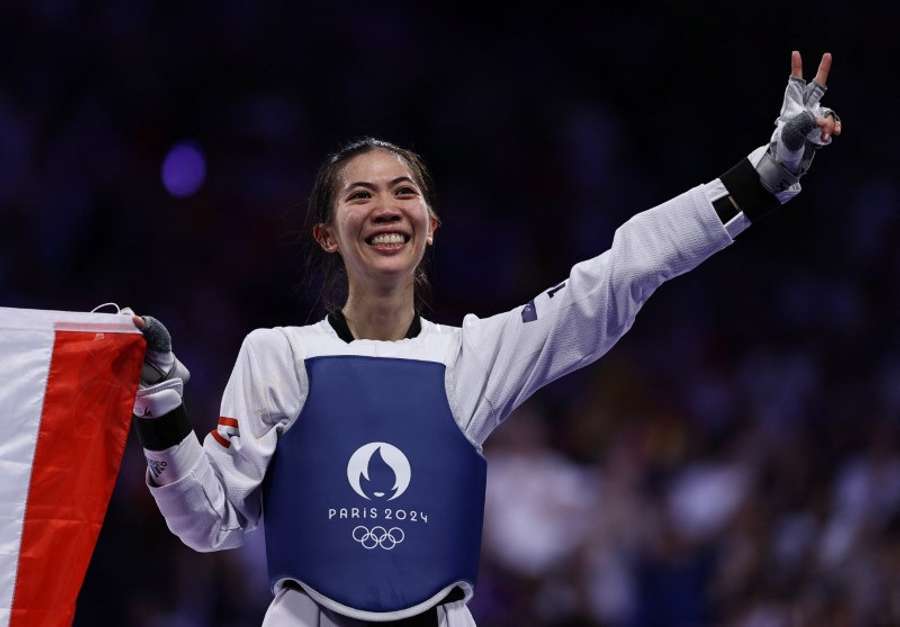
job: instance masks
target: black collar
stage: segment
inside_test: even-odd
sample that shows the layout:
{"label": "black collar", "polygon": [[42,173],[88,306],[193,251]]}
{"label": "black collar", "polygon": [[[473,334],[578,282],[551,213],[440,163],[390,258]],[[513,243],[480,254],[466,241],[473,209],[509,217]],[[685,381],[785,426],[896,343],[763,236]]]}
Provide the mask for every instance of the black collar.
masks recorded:
{"label": "black collar", "polygon": [[[356,339],[352,334],[341,310],[328,313],[327,320],[342,341],[349,343]],[[416,337],[421,331],[421,320],[419,314],[416,313],[406,333],[405,338],[410,339]]]}

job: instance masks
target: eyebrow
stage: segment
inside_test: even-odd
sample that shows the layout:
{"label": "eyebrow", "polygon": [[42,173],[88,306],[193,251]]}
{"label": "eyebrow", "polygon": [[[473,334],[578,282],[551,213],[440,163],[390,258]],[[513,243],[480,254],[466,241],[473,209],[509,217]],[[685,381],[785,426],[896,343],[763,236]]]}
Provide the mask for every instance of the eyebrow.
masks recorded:
{"label": "eyebrow", "polygon": [[[371,183],[363,181],[357,181],[350,184],[345,187],[345,192],[355,187],[363,187],[368,189],[375,190],[376,186]],[[391,187],[401,182],[408,182],[414,185],[417,183],[407,176],[401,176],[389,181],[388,186]]]}

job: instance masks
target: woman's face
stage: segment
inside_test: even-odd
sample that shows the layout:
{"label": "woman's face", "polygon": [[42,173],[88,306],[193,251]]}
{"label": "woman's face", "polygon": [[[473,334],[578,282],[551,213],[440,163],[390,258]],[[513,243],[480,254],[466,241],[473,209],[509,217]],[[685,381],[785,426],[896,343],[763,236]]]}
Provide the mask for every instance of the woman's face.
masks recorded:
{"label": "woman's face", "polygon": [[407,164],[400,156],[388,151],[376,149],[356,156],[345,165],[338,177],[336,186],[334,219],[331,225],[319,224],[313,233],[324,250],[339,253],[343,259],[351,286],[362,282],[383,286],[398,282],[412,281],[415,269],[423,257],[426,245],[431,244],[437,223],[430,213],[420,188]]}

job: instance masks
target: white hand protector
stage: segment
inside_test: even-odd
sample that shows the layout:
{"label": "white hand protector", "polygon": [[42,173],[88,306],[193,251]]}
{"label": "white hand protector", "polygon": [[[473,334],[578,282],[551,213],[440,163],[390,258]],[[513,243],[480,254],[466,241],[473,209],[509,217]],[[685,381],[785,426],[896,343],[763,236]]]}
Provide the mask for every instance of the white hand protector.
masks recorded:
{"label": "white hand protector", "polygon": [[[183,386],[190,378],[190,372],[177,358],[172,351],[171,335],[163,324],[151,316],[142,316],[145,324],[141,331],[145,338],[147,345],[139,386],[134,405],[134,414],[139,417],[150,418],[162,416],[181,405],[183,396]],[[121,314],[132,316],[134,312],[128,306],[120,311]]]}
{"label": "white hand protector", "polygon": [[827,90],[826,86],[814,80],[808,84],[802,77],[792,75],[789,79],[780,113],[775,122],[776,127],[767,146],[762,146],[751,153],[748,158],[759,174],[762,185],[777,197],[782,205],[802,191],[799,180],[808,170],[817,150],[831,143],[832,138],[823,139],[816,119],[830,116],[839,121],[837,114],[832,110],[820,104],[820,100]]}

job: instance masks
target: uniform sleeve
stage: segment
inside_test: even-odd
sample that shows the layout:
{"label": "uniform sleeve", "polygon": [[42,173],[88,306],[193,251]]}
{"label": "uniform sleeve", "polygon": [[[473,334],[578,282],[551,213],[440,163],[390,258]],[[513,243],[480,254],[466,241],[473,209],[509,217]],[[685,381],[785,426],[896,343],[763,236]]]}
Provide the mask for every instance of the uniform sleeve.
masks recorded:
{"label": "uniform sleeve", "polygon": [[[261,512],[260,486],[280,435],[297,416],[305,399],[307,385],[302,360],[296,359],[283,329],[257,329],[245,338],[224,393],[217,427],[205,437],[202,448],[193,431],[177,445],[163,451],[144,451],[148,458],[148,485],[171,531],[190,547],[201,552],[238,547],[243,541],[243,534],[256,528]],[[164,485],[155,485],[153,469],[161,460],[182,469]]]}
{"label": "uniform sleeve", "polygon": [[641,306],[663,282],[692,269],[709,256],[734,242],[711,204],[716,194],[701,185],[649,210],[637,214],[616,230],[611,248],[600,255],[575,265],[567,278],[539,295],[522,307],[484,319],[469,315],[464,319],[447,393],[469,439],[479,446],[513,410],[544,385],[601,357],[630,329]]}

